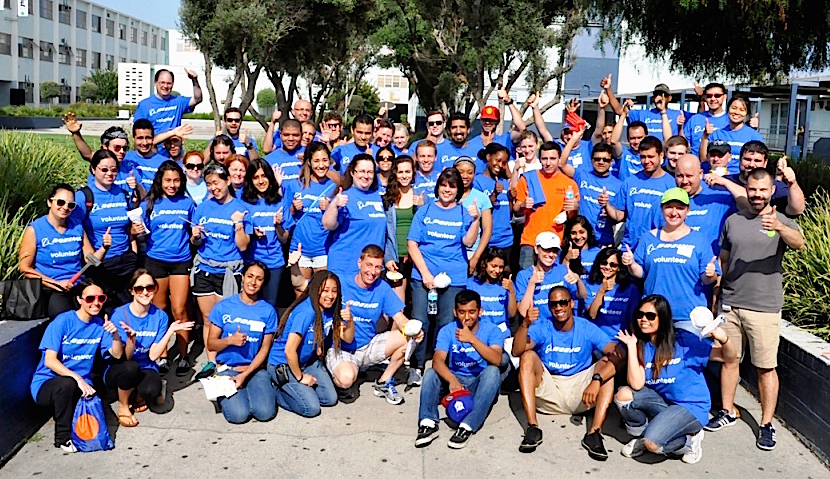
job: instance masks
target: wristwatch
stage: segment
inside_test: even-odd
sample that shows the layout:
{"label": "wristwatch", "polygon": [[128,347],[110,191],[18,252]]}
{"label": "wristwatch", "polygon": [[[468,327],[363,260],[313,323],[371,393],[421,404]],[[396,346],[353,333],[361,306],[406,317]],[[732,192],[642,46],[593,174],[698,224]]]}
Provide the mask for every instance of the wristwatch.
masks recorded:
{"label": "wristwatch", "polygon": [[603,379],[601,375],[597,373],[596,373],[592,376],[592,380],[596,380],[601,384],[603,383]]}

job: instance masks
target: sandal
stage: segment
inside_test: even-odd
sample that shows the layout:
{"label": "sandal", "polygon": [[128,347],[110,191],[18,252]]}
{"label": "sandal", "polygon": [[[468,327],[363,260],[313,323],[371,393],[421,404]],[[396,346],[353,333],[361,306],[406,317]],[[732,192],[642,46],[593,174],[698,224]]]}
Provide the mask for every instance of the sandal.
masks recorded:
{"label": "sandal", "polygon": [[134,427],[138,425],[138,422],[134,415],[130,414],[118,414],[117,417],[120,425],[126,427]]}

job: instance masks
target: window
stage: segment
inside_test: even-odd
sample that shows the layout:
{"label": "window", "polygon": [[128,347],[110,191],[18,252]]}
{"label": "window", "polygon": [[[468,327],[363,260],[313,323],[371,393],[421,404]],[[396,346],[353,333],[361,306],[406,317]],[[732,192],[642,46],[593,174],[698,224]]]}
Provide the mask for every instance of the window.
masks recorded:
{"label": "window", "polygon": [[[54,4],[53,0],[40,0],[39,4],[40,6],[40,17],[45,19],[52,20],[53,18],[53,4]],[[34,2],[30,2],[30,4]]]}
{"label": "window", "polygon": [[109,36],[114,37],[115,24],[113,20],[106,19],[106,35]]}
{"label": "window", "polygon": [[71,65],[71,50],[68,46],[64,45],[60,45],[58,53],[59,53],[59,63],[66,65]]}
{"label": "window", "polygon": [[151,48],[157,48],[157,45],[158,35],[154,33],[153,35],[152,33],[151,44]]}
{"label": "window", "polygon": [[34,83],[30,82],[19,82],[18,88],[25,89],[25,103],[33,103]]}
{"label": "window", "polygon": [[87,16],[86,12],[80,10],[76,10],[76,27],[80,29],[84,29],[84,31],[87,27]]}
{"label": "window", "polygon": [[126,40],[126,30],[127,28],[125,24],[119,24],[119,39],[122,40]]}
{"label": "window", "polygon": [[773,103],[771,106],[771,111],[770,134],[775,135],[786,135],[787,131],[787,126],[789,111],[789,104],[785,102],[783,103]]}
{"label": "window", "polygon": [[93,14],[91,20],[91,27],[92,31],[97,33],[101,33],[101,17],[97,15]]}
{"label": "window", "polygon": [[21,58],[33,59],[34,44],[32,39],[28,38],[21,37],[18,46],[18,56]]}
{"label": "window", "polygon": [[134,43],[137,43],[138,36],[137,33],[137,28],[133,27],[131,27],[130,32],[130,41]]}
{"label": "window", "polygon": [[143,46],[147,46],[148,42],[148,32],[143,30],[141,39],[141,43]]}
{"label": "window", "polygon": [[40,60],[42,61],[53,62],[54,47],[51,43],[44,41],[40,41]]}
{"label": "window", "polygon": [[167,48],[167,44],[166,37],[163,36],[161,39],[161,45],[160,49],[166,51]]}
{"label": "window", "polygon": [[101,69],[101,53],[97,52],[92,52],[92,56],[91,67],[93,69]]}
{"label": "window", "polygon": [[11,55],[11,35],[4,33],[0,33],[0,54],[7,55]]}
{"label": "window", "polygon": [[71,5],[59,4],[58,12],[59,14],[59,23],[67,25],[71,25]]}
{"label": "window", "polygon": [[77,49],[76,52],[76,66],[86,68],[87,64],[87,51],[83,49]]}
{"label": "window", "polygon": [[72,88],[67,85],[60,85],[60,91],[61,93],[59,99],[59,103],[66,104],[71,102],[71,98]]}
{"label": "window", "polygon": [[176,46],[178,52],[197,52],[198,48],[192,40],[188,39],[182,39],[177,42],[177,48]]}
{"label": "window", "polygon": [[115,69],[115,60],[113,55],[106,55],[106,69],[111,71]]}
{"label": "window", "polygon": [[119,63],[126,63],[126,57],[119,57]]}
{"label": "window", "polygon": [[377,81],[377,86],[380,88],[408,88],[408,82],[406,78],[399,75],[379,75]]}

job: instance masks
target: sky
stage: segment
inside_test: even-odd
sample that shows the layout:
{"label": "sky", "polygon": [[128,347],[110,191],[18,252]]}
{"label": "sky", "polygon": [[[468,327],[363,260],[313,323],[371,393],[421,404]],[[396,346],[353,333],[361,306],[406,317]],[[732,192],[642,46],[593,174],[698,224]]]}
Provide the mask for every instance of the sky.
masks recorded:
{"label": "sky", "polygon": [[178,12],[180,5],[180,0],[145,0],[135,1],[113,0],[91,0],[92,2],[140,19],[167,29],[177,29],[178,17]]}

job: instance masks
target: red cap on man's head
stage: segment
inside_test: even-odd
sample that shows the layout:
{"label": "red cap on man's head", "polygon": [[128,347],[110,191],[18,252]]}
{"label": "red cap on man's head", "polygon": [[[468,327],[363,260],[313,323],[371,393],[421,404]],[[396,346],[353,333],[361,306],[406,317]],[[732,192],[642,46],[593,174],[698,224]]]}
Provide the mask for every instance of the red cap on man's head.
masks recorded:
{"label": "red cap on man's head", "polygon": [[500,117],[500,112],[498,108],[493,106],[485,106],[482,110],[479,118],[483,120],[487,119],[488,120],[499,121]]}

